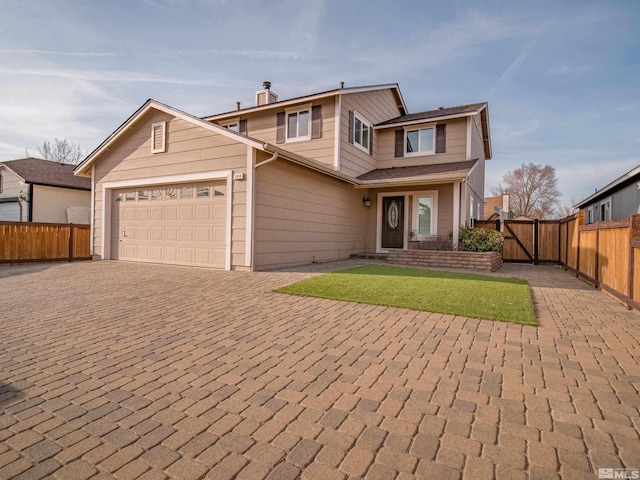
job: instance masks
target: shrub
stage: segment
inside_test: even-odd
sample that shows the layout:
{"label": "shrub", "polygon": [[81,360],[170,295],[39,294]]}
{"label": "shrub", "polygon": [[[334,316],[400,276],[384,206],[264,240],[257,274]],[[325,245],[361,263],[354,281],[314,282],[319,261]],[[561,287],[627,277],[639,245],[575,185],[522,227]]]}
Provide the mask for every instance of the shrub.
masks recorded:
{"label": "shrub", "polygon": [[503,244],[503,233],[493,230],[469,227],[460,228],[459,239],[459,249],[464,251],[481,252],[489,252],[494,251],[501,252]]}

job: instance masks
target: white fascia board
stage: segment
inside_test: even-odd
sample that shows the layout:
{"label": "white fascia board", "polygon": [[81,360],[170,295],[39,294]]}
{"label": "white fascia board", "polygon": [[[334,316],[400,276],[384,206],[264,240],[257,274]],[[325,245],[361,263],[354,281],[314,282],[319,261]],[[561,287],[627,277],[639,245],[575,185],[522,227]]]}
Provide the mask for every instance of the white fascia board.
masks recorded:
{"label": "white fascia board", "polygon": [[203,117],[202,120],[208,122],[215,120],[221,120],[229,117],[240,116],[264,110],[287,107],[294,105],[308,103],[317,100],[337,95],[340,90],[333,90],[331,91],[322,93],[303,97],[299,97],[294,99],[281,101],[275,103],[267,104],[229,112]]}
{"label": "white fascia board", "polygon": [[201,119],[154,100],[150,100],[122,125],[100,146],[85,159],[74,171],[74,175],[86,174],[88,168],[95,160],[99,156],[131,129],[137,120],[145,115],[152,109],[163,112],[224,136],[261,150],[264,148],[264,143],[239,134],[228,129]]}
{"label": "white fascia board", "polygon": [[380,188],[386,188],[396,186],[434,185],[435,184],[455,182],[461,182],[466,180],[467,176],[442,176],[440,177],[428,176],[422,177],[398,178],[394,179],[363,181],[354,187],[357,189]]}
{"label": "white fascia board", "polygon": [[276,102],[276,103],[261,105],[233,111],[202,117],[202,120],[207,121],[226,119],[226,118],[240,115],[249,114],[264,110],[279,108],[306,102],[310,102],[321,99],[337,95],[342,95],[354,93],[358,93],[388,89],[395,89],[398,93],[402,106],[406,113],[407,109],[404,100],[397,84],[387,84],[369,87],[359,87],[336,89],[321,93]]}
{"label": "white fascia board", "polygon": [[468,117],[478,115],[479,111],[475,112],[471,112],[460,114],[455,114],[437,117],[434,117],[409,121],[406,122],[383,125],[373,126],[374,130],[380,130],[384,129],[395,128],[412,125],[428,123],[452,119]]}
{"label": "white fascia board", "polygon": [[23,178],[12,169],[5,163],[0,163],[0,167],[4,167],[5,168],[19,179],[21,182],[26,184],[27,183],[25,179]]}

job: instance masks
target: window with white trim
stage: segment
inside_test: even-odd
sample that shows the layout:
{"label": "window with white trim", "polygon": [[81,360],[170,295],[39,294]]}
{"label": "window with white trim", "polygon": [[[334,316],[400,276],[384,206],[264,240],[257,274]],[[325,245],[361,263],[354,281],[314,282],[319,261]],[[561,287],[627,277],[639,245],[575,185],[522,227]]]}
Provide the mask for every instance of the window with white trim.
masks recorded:
{"label": "window with white trim", "polygon": [[306,140],[311,138],[311,108],[307,108],[295,111],[286,111],[286,141]]}
{"label": "window with white trim", "polygon": [[437,234],[437,221],[436,217],[437,201],[437,192],[430,191],[432,192],[423,192],[413,195],[413,229],[419,238],[423,238],[429,236]]}
{"label": "window with white trim", "polygon": [[239,123],[239,118],[235,118],[228,120],[225,122],[221,122],[220,125],[221,126],[235,132],[239,132],[240,128]]}
{"label": "window with white trim", "polygon": [[609,198],[608,200],[602,201],[600,205],[600,209],[601,213],[600,218],[601,221],[611,221],[611,199]]}
{"label": "window with white trim", "polygon": [[365,120],[358,114],[354,112],[354,116],[353,129],[354,127],[353,136],[354,144],[362,148],[368,153],[370,149],[371,133],[372,128],[369,122]]}
{"label": "window with white trim", "polygon": [[0,172],[0,193],[2,193],[3,189],[3,176],[1,170]]}
{"label": "window with white trim", "polygon": [[164,153],[166,150],[166,121],[161,121],[163,122],[158,122],[151,125],[151,153]]}
{"label": "window with white trim", "polygon": [[427,127],[427,128],[408,130],[405,131],[405,155],[420,154],[431,154],[435,153],[435,127]]}

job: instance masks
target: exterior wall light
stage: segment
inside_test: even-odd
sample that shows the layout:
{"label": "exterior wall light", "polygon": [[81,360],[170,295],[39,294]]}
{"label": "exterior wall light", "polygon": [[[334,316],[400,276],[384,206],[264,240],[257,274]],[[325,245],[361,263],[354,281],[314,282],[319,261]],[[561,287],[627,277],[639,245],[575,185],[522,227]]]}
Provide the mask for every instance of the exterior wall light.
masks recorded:
{"label": "exterior wall light", "polygon": [[362,200],[363,206],[368,208],[369,207],[371,206],[371,200],[367,197],[369,196],[365,195]]}

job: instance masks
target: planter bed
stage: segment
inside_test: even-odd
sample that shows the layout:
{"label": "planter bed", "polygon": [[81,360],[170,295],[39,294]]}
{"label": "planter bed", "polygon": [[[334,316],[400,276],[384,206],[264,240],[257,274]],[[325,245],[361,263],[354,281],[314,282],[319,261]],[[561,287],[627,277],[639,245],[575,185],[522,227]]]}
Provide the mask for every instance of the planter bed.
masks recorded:
{"label": "planter bed", "polygon": [[387,258],[387,262],[393,264],[409,266],[416,266],[432,268],[439,268],[462,269],[486,272],[492,272],[498,270],[502,264],[502,260],[499,252],[478,252],[456,251],[416,250],[391,250]]}

